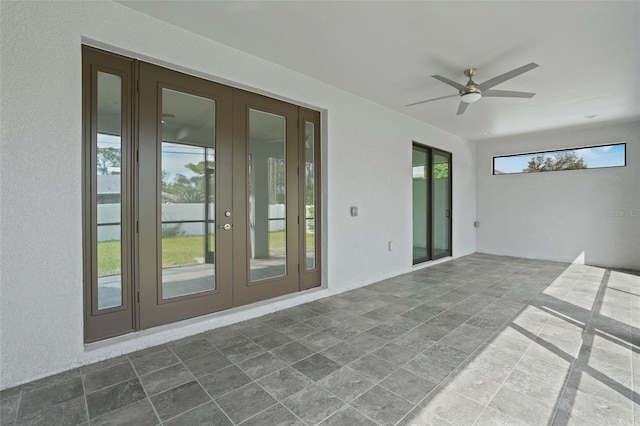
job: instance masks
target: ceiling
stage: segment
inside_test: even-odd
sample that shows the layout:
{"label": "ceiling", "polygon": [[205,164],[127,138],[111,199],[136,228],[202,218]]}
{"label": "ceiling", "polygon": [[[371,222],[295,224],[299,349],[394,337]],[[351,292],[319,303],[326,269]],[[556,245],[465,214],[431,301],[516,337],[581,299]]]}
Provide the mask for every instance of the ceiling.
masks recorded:
{"label": "ceiling", "polygon": [[[468,140],[476,140],[543,130],[607,122],[632,121],[640,117],[640,1],[578,1],[408,1],[351,2],[315,1],[284,2],[274,1],[119,1],[123,5],[229,46],[279,64],[394,109]],[[430,77],[436,73],[465,85],[464,69],[474,67],[479,69],[474,81],[479,83],[531,62],[541,66],[493,88],[538,93],[531,99],[484,98],[468,107],[464,115],[456,116],[459,99],[455,97],[410,107],[404,105],[422,100],[456,93],[456,89]]]}

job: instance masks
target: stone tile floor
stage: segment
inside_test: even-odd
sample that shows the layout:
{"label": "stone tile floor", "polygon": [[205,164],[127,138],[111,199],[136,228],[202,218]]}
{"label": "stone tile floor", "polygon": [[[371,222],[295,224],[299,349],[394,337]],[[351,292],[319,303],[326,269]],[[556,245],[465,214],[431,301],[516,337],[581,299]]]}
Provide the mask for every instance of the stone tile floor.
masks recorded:
{"label": "stone tile floor", "polygon": [[635,327],[640,320],[640,274],[578,265],[475,254],[290,309],[73,370],[0,392],[2,425],[372,425],[604,425],[640,423],[639,395],[635,392],[635,379],[640,377],[639,330]]}

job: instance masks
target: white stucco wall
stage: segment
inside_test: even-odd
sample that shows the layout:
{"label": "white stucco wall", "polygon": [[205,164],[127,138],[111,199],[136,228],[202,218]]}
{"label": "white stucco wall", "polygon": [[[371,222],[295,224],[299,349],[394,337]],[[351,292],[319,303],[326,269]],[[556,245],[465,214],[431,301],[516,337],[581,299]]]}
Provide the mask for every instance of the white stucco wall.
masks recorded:
{"label": "white stucco wall", "polygon": [[[109,2],[4,2],[0,2],[1,59],[0,84],[1,201],[0,230],[0,389],[88,363],[252,317],[411,271],[411,142],[415,141],[453,152],[453,209],[454,257],[475,252],[475,150],[469,143],[418,121],[295,72],[222,45]],[[128,54],[211,78],[323,109],[324,177],[324,288],[161,327],[87,346],[83,344],[81,193],[81,42],[92,40]],[[360,216],[350,217],[348,207],[358,205]],[[393,251],[388,252],[388,241],[393,241]]]}
{"label": "white stucco wall", "polygon": [[[640,181],[640,122],[632,123],[524,135],[479,143],[477,147],[477,211],[480,224],[477,235],[477,252],[578,263],[640,270]],[[614,143],[627,141],[626,167],[566,171],[528,174],[492,175],[492,156]]]}

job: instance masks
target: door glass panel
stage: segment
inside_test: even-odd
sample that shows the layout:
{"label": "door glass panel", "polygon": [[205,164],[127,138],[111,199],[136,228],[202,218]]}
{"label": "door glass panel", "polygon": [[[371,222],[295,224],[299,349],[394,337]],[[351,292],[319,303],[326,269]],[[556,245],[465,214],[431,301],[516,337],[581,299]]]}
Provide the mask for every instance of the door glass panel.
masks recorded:
{"label": "door glass panel", "polygon": [[429,258],[428,214],[429,204],[428,190],[429,186],[429,173],[428,156],[427,152],[414,148],[412,156],[413,178],[413,261]]}
{"label": "door glass panel", "polygon": [[305,122],[305,158],[304,162],[305,168],[305,237],[306,255],[305,270],[312,270],[316,268],[316,245],[315,232],[316,226],[315,213],[316,196],[315,175],[315,170],[316,166],[315,159],[315,138],[314,123],[309,122]]}
{"label": "door glass panel", "polygon": [[216,289],[215,276],[215,106],[214,100],[166,89],[162,89],[161,199],[161,220],[162,298],[167,299]]}
{"label": "door glass panel", "polygon": [[286,172],[285,158],[286,142],[285,117],[261,111],[249,109],[249,166],[248,187],[249,227],[250,281],[252,282],[286,275]]}
{"label": "door glass panel", "polygon": [[96,249],[97,257],[97,281],[98,309],[104,309],[122,306],[122,258],[121,235],[121,176],[122,150],[121,134],[122,106],[122,86],[121,77],[103,72],[97,72],[97,114],[96,185],[97,245]]}
{"label": "door glass panel", "polygon": [[433,157],[433,191],[434,213],[433,234],[434,232],[433,249],[433,257],[448,253],[450,245],[449,243],[450,209],[450,201],[449,197],[450,179],[449,156],[444,155],[434,152]]}

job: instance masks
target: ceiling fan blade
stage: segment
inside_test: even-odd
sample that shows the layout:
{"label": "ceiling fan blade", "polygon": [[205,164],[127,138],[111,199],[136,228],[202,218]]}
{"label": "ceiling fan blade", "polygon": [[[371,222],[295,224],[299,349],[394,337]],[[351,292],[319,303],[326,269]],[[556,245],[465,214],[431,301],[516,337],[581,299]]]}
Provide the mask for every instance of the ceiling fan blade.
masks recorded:
{"label": "ceiling fan blade", "polygon": [[436,79],[457,89],[462,91],[466,91],[470,89],[466,86],[462,84],[458,83],[454,81],[438,75],[437,75],[430,76]]}
{"label": "ceiling fan blade", "polygon": [[527,92],[514,91],[496,90],[489,90],[482,92],[482,97],[497,97],[520,98],[531,98],[535,96],[535,93]]}
{"label": "ceiling fan blade", "polygon": [[539,65],[533,62],[493,78],[482,83],[478,85],[479,90],[484,91],[493,87],[499,84],[515,77],[538,67]]}
{"label": "ceiling fan blade", "polygon": [[465,111],[469,104],[470,103],[463,102],[461,101],[459,105],[459,107],[456,115],[462,115]]}
{"label": "ceiling fan blade", "polygon": [[406,105],[406,107],[408,107],[416,105],[433,101],[448,98],[461,96],[458,94],[452,94],[454,95],[449,95],[435,98],[417,102]]}

